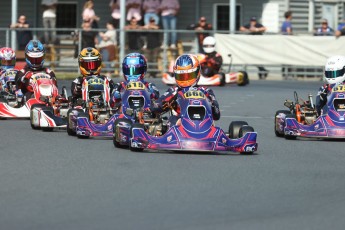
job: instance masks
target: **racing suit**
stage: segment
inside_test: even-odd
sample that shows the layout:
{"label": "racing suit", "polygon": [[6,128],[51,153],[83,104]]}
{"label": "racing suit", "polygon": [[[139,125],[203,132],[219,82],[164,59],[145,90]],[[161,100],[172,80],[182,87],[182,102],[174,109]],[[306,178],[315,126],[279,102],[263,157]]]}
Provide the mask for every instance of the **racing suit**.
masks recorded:
{"label": "racing suit", "polygon": [[24,68],[17,72],[16,76],[15,77],[16,88],[19,89],[21,89],[21,91],[25,96],[26,100],[30,99],[33,94],[33,90],[31,86],[29,85],[31,76],[34,74],[39,73],[45,73],[49,75],[54,82],[54,83],[57,87],[57,82],[55,74],[51,69],[47,68],[43,68],[36,70],[34,70],[30,68],[27,66],[24,67]]}
{"label": "racing suit", "polygon": [[96,77],[100,78],[104,80],[106,79],[109,81],[110,91],[111,94],[115,86],[113,81],[109,78],[104,75],[94,75],[92,76],[80,76],[75,79],[71,84],[72,103],[75,104],[76,104],[77,100],[82,98],[82,84],[85,78],[86,79],[92,77]]}
{"label": "racing suit", "polygon": [[[328,111],[328,109],[327,107],[323,107],[327,104],[327,96],[331,94],[332,90],[337,84],[326,84],[320,87],[316,97],[316,108],[318,116],[320,116],[322,111],[324,113]],[[345,82],[345,81],[342,83],[343,85]]]}
{"label": "racing suit", "polygon": [[171,87],[158,99],[156,103],[153,103],[151,110],[152,112],[161,113],[172,109],[176,111],[177,115],[174,115],[169,118],[170,126],[174,125],[180,117],[180,107],[176,102],[179,91],[187,91],[191,88],[202,91],[210,101],[211,103],[212,113],[214,121],[215,120],[219,120],[220,118],[220,112],[219,105],[217,101],[214,93],[212,89],[204,87],[198,86],[186,88],[181,88],[177,86],[173,86],[175,87]]}
{"label": "racing suit", "polygon": [[[115,106],[119,107],[121,104],[121,92],[123,92],[125,90],[128,83],[123,81],[124,82],[122,82],[115,84],[115,85],[112,97],[112,101],[114,102]],[[160,94],[158,89],[157,88],[154,83],[150,83],[143,80],[140,81],[144,84],[151,94],[151,99],[158,99]]]}
{"label": "racing suit", "polygon": [[201,74],[206,77],[211,77],[218,73],[220,74],[224,74],[219,72],[222,64],[223,62],[222,56],[218,53],[215,51],[211,53],[205,53],[205,59],[204,59],[200,61],[201,67]]}

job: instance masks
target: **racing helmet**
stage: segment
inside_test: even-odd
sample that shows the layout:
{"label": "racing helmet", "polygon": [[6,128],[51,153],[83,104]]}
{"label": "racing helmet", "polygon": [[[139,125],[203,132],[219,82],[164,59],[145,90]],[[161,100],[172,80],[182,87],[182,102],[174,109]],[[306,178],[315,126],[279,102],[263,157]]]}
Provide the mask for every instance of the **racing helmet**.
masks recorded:
{"label": "racing helmet", "polygon": [[45,57],[45,49],[42,43],[38,40],[30,40],[26,46],[25,51],[25,60],[29,68],[34,69],[32,70],[37,70],[42,68],[44,63]]}
{"label": "racing helmet", "polygon": [[145,56],[139,53],[130,53],[123,59],[122,66],[122,71],[124,75],[124,77],[127,82],[132,81],[139,81],[143,80],[147,70],[147,64]]}
{"label": "racing helmet", "polygon": [[1,69],[11,69],[15,67],[16,61],[16,57],[15,52],[12,48],[6,47],[4,47],[0,49],[0,53]]}
{"label": "racing helmet", "polygon": [[337,84],[341,83],[345,81],[345,56],[335,55],[337,56],[333,56],[327,59],[325,66],[324,72],[324,76],[328,84]]}
{"label": "racing helmet", "polygon": [[198,60],[196,56],[189,54],[183,54],[177,58],[174,64],[173,69],[176,82],[178,86],[184,88],[184,87],[188,87],[196,85],[200,77],[200,65]]}
{"label": "racing helmet", "polygon": [[82,75],[85,76],[95,75],[99,75],[102,67],[102,58],[100,52],[96,49],[91,47],[87,47],[87,48],[82,49],[78,57],[79,68]]}
{"label": "racing helmet", "polygon": [[215,51],[215,49],[216,41],[214,37],[210,36],[209,36],[205,38],[204,37],[203,44],[203,49],[205,53],[211,53]]}

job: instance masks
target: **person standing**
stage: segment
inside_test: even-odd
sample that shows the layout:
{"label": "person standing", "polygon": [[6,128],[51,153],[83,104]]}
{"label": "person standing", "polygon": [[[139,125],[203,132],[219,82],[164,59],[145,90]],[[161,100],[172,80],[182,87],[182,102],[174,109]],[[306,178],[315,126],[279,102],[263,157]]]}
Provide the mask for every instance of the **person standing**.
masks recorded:
{"label": "person standing", "polygon": [[91,24],[91,20],[84,20],[82,24],[82,32],[81,30],[82,36],[82,48],[89,47],[95,47],[96,41],[97,32],[93,31],[92,30]]}
{"label": "person standing", "polygon": [[285,20],[282,24],[281,31],[282,34],[287,35],[292,35],[292,31],[293,32],[291,20],[292,20],[292,11],[288,11],[284,13]]}
{"label": "person standing", "polygon": [[115,28],[119,28],[119,25],[121,16],[120,7],[120,2],[122,1],[118,0],[111,0],[109,4],[110,7],[112,12],[111,15],[112,19],[112,23],[114,27]]}
{"label": "person standing", "polygon": [[127,19],[127,21],[131,21],[131,20],[134,16],[138,22],[139,23],[141,21],[142,17],[141,12],[142,0],[126,0]]}
{"label": "person standing", "polygon": [[345,18],[340,24],[339,22],[337,29],[335,33],[336,38],[341,37],[339,36],[344,36],[345,34]]}
{"label": "person standing", "polygon": [[139,52],[143,45],[142,42],[141,36],[141,32],[137,31],[138,30],[142,29],[142,26],[139,25],[137,19],[134,17],[133,16],[129,24],[125,26],[125,28],[127,35],[127,41],[128,49],[127,53],[132,53]]}
{"label": "person standing", "polygon": [[52,29],[52,31],[45,30],[44,33],[44,43],[54,43],[56,40],[56,30],[55,32],[56,24],[56,14],[57,0],[42,0],[42,2],[41,4],[43,8],[43,16],[42,14],[43,20],[43,27],[46,29]]}
{"label": "person standing", "polygon": [[145,25],[149,25],[150,23],[150,19],[153,18],[154,18],[155,23],[158,25],[159,23],[159,18],[158,14],[159,12],[160,0],[144,0],[142,8],[143,8],[144,14],[144,23]]}
{"label": "person standing", "polygon": [[24,15],[20,15],[17,22],[11,25],[10,24],[10,28],[19,28],[20,30],[17,30],[16,33],[18,45],[18,50],[25,50],[25,48],[29,41],[31,41],[33,38],[32,34],[30,30],[23,30],[21,29],[27,28],[25,29],[30,28],[30,24],[29,23],[26,19],[26,16]]}
{"label": "person standing", "polygon": [[94,7],[94,2],[91,0],[87,0],[84,5],[84,7],[82,15],[83,21],[87,21],[90,20],[91,24],[91,28],[96,29],[98,28],[98,21],[101,19],[95,14]]}
{"label": "person standing", "polygon": [[164,47],[170,43],[170,48],[175,49],[176,49],[177,36],[176,32],[173,31],[176,30],[177,16],[178,13],[180,8],[180,5],[178,0],[162,0],[159,8],[161,12],[163,27],[164,30],[174,30],[171,32],[169,32],[167,37],[166,44],[163,44]]}
{"label": "person standing", "polygon": [[210,33],[205,31],[209,31],[212,30],[212,25],[208,23],[207,22],[205,17],[204,16],[200,17],[200,18],[198,23],[192,24],[188,27],[188,29],[192,29],[196,31],[197,32],[198,48],[198,52],[203,52],[203,41],[206,37],[210,36]]}
{"label": "person standing", "polygon": [[334,31],[330,26],[329,28],[327,19],[323,19],[321,23],[321,26],[318,28],[316,30],[314,34],[316,36],[332,36],[334,35]]}

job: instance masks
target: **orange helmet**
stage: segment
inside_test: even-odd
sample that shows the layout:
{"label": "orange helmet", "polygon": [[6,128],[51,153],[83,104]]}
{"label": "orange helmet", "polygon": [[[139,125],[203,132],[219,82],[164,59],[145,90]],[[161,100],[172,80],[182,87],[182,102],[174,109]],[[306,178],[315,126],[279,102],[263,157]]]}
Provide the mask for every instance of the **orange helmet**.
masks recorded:
{"label": "orange helmet", "polygon": [[176,59],[173,69],[174,73],[176,82],[179,87],[188,87],[196,85],[200,77],[200,65],[198,60],[196,56],[189,54],[185,54],[180,56]]}
{"label": "orange helmet", "polygon": [[79,66],[81,74],[84,76],[97,75],[100,73],[102,65],[102,60],[101,55],[97,49],[90,47],[89,47],[82,49],[78,57]]}

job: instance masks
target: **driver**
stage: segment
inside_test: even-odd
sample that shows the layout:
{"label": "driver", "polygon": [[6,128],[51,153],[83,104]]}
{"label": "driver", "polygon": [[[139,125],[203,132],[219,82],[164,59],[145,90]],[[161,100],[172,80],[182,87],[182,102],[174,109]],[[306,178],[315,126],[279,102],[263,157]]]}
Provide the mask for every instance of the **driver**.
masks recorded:
{"label": "driver", "polygon": [[211,103],[213,119],[216,120],[220,120],[220,114],[219,105],[214,94],[212,89],[204,87],[197,86],[198,81],[200,77],[200,67],[199,62],[196,56],[189,54],[185,54],[178,57],[175,62],[173,68],[174,74],[176,81],[177,86],[171,87],[158,99],[157,103],[154,103],[151,111],[160,113],[165,111],[174,110],[177,114],[169,117],[170,125],[174,125],[178,120],[180,116],[180,107],[176,102],[178,93],[181,91],[185,92],[192,88],[195,90],[199,90],[204,93]]}
{"label": "driver", "polygon": [[218,53],[217,53],[215,49],[216,41],[214,37],[210,36],[207,36],[203,41],[203,50],[205,55],[205,59],[200,61],[201,69],[201,74],[206,77],[211,77],[217,74],[225,75],[221,71],[220,73],[220,69],[223,62],[222,56]]}
{"label": "driver", "polygon": [[4,74],[9,71],[14,71],[18,72],[14,69],[16,62],[16,58],[15,51],[12,49],[8,47],[4,47],[0,49],[0,60],[1,64],[0,69],[0,91],[7,91],[16,90],[14,89],[7,89],[7,87],[6,83],[7,79],[5,79]]}
{"label": "driver", "polygon": [[122,64],[122,70],[125,81],[116,84],[114,89],[113,96],[113,100],[116,106],[119,107],[121,103],[121,92],[125,89],[127,84],[132,81],[139,81],[143,83],[151,93],[151,99],[158,99],[159,97],[159,91],[155,85],[144,80],[145,75],[147,70],[147,64],[146,59],[143,54],[137,53],[130,53],[124,57]]}
{"label": "driver", "polygon": [[44,73],[49,74],[54,83],[57,87],[56,77],[55,74],[52,70],[48,68],[44,68],[43,66],[45,59],[45,49],[42,43],[38,40],[30,40],[26,46],[25,51],[25,56],[26,66],[16,73],[15,80],[17,89],[21,89],[22,92],[25,96],[26,100],[30,99],[33,94],[33,88],[29,85],[31,76],[37,73]]}
{"label": "driver", "polygon": [[76,78],[71,84],[72,102],[74,104],[76,103],[78,99],[82,98],[82,84],[84,80],[88,77],[96,77],[100,78],[104,80],[106,79],[109,81],[110,91],[111,93],[114,88],[114,83],[111,79],[104,75],[100,75],[100,73],[102,66],[102,59],[101,55],[97,49],[91,47],[87,47],[87,48],[82,49],[78,57],[78,62],[81,75]]}
{"label": "driver", "polygon": [[331,93],[334,86],[341,84],[343,84],[345,80],[345,56],[344,56],[336,55],[338,56],[333,56],[327,59],[325,66],[324,73],[324,79],[325,77],[327,83],[320,87],[320,88],[316,97],[316,107],[318,115],[319,116],[322,114],[322,110],[324,110],[327,108],[323,108],[327,103],[327,96]]}

